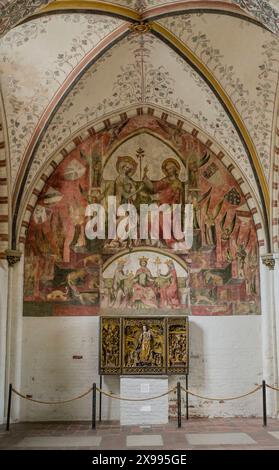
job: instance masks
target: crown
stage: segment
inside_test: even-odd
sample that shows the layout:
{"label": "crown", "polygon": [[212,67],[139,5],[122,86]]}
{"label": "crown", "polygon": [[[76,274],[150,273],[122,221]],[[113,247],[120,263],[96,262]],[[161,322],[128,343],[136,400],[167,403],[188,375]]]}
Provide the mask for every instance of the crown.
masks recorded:
{"label": "crown", "polygon": [[148,261],[150,259],[144,256],[143,256],[139,258],[139,261],[143,261],[147,263]]}

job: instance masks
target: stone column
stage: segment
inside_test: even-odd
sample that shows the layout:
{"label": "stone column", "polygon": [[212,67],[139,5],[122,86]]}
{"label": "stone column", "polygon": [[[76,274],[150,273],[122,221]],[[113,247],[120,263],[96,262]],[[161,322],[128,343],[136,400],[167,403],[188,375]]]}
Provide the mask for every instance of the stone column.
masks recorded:
{"label": "stone column", "polygon": [[[276,292],[279,288],[279,283],[277,289],[274,280],[274,272],[275,260],[272,253],[261,257],[260,274],[261,296],[262,326],[262,346],[263,368],[263,378],[268,383],[272,385],[277,384],[278,378],[278,369],[277,352],[278,350],[276,342],[277,332],[276,321],[275,302]],[[267,394],[267,410],[269,416],[276,417],[278,412],[277,400],[276,393],[268,389]]]}
{"label": "stone column", "polygon": [[[6,250],[9,269],[8,299],[7,320],[7,327],[6,336],[7,340],[6,351],[6,402],[7,404],[7,392],[9,383],[12,383],[15,388],[20,390],[21,382],[21,366],[22,344],[22,322],[23,300],[24,265],[24,260],[19,251],[15,250]],[[20,414],[20,399],[13,395],[12,410],[11,417],[13,421],[19,420]]]}
{"label": "stone column", "polygon": [[7,324],[8,297],[8,280],[9,272],[8,263],[6,259],[0,259],[0,424],[4,423],[5,405],[5,385],[6,363],[7,355],[6,346]]}
{"label": "stone column", "polygon": [[[279,253],[277,253],[273,254],[275,262],[273,274],[274,278],[274,291],[275,313],[275,319],[276,335],[275,339],[277,358],[277,377],[275,383],[274,383],[277,388],[279,388]],[[276,394],[277,417],[278,419],[279,417],[279,393]]]}

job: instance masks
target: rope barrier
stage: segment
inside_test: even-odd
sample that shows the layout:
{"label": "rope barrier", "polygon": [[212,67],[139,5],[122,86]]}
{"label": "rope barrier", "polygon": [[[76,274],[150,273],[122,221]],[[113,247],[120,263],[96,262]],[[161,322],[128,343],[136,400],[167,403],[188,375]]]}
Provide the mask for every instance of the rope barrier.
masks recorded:
{"label": "rope barrier", "polygon": [[175,390],[176,390],[176,386],[164,393],[156,396],[144,398],[135,398],[121,397],[108,392],[102,390],[97,387],[96,390],[104,395],[114,399],[125,401],[144,401],[153,400],[164,396],[167,395]]}
{"label": "rope barrier", "polygon": [[262,385],[258,385],[255,389],[251,390],[251,391],[244,394],[232,397],[225,398],[207,397],[200,395],[197,394],[187,389],[182,386],[181,387],[182,390],[189,394],[202,399],[214,401],[229,401],[238,399],[251,395],[262,388]]}
{"label": "rope barrier", "polygon": [[[216,401],[230,401],[246,397],[255,393],[262,388],[262,385],[259,385],[247,393],[236,396],[230,397],[209,397],[197,394],[188,389],[181,386],[181,390],[188,394],[205,400]],[[175,391],[178,388],[175,386],[166,392],[162,394],[151,397],[141,398],[136,398],[122,397],[106,391],[97,387],[95,388],[99,393],[111,398],[124,401],[147,401],[157,399],[167,395]],[[57,401],[46,401],[34,399],[22,394],[12,387],[12,391],[21,398],[25,399],[32,402],[41,404],[54,405],[69,403],[87,396],[93,389],[92,387],[84,393],[76,397],[67,400]],[[276,391],[279,391],[279,388],[266,384],[267,387]]]}
{"label": "rope barrier", "polygon": [[16,389],[12,388],[12,391],[21,398],[25,399],[32,402],[41,404],[54,405],[69,403],[82,398],[89,394],[91,391],[92,393],[93,388],[91,387],[89,390],[82,394],[74,398],[66,400],[60,401],[50,402],[52,401],[43,401],[34,399],[26,396],[17,391]]}
{"label": "rope barrier", "polygon": [[266,388],[267,387],[275,391],[278,391],[279,393],[279,388],[278,388],[274,386],[272,386],[268,384],[266,384]]}

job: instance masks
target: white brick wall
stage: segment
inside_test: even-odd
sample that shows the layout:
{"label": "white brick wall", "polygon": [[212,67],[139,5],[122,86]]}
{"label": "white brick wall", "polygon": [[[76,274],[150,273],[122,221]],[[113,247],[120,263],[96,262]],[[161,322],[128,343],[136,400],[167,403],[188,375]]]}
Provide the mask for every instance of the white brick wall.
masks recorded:
{"label": "white brick wall", "polygon": [[[32,394],[34,398],[50,400],[62,400],[79,394],[89,388],[94,381],[98,382],[98,317],[49,317],[39,318],[23,317],[23,337],[22,392]],[[223,317],[190,317],[190,366],[189,387],[198,393],[213,396],[229,396],[246,392],[262,380],[261,337],[261,316],[243,316]],[[41,405],[22,402],[21,411],[21,420],[91,420],[91,396],[72,403],[54,406]],[[196,400],[190,396],[190,415],[209,416],[261,416],[261,393],[250,398],[224,403]],[[103,419],[120,419],[120,401],[103,397]],[[103,388],[119,395],[119,377],[104,377]],[[170,388],[179,378],[169,378]],[[74,360],[73,355],[82,355],[84,359]],[[174,404],[171,398],[170,405]]]}

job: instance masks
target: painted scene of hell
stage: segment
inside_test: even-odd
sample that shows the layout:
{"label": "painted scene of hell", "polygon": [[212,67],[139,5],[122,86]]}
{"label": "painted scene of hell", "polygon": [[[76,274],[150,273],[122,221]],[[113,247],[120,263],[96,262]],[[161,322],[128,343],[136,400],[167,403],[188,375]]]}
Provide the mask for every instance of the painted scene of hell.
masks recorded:
{"label": "painted scene of hell", "polygon": [[[257,234],[252,215],[238,183],[216,154],[196,136],[151,115],[138,115],[97,133],[89,132],[86,141],[76,141],[76,147],[67,154],[51,175],[40,194],[29,224],[25,249],[24,316],[52,316],[97,315],[104,310],[111,313],[124,309],[136,313],[143,309],[158,315],[162,310],[193,315],[243,315],[260,313],[259,290],[259,262]],[[159,219],[159,239],[101,239],[87,239],[85,231],[86,223],[85,208],[92,203],[101,203],[107,213],[108,196],[115,196],[117,205],[132,203],[138,212],[141,204],[192,204],[194,236],[191,249],[183,250],[173,235],[166,239],[162,235],[161,219]],[[117,217],[116,224],[121,224],[121,217]]]}

